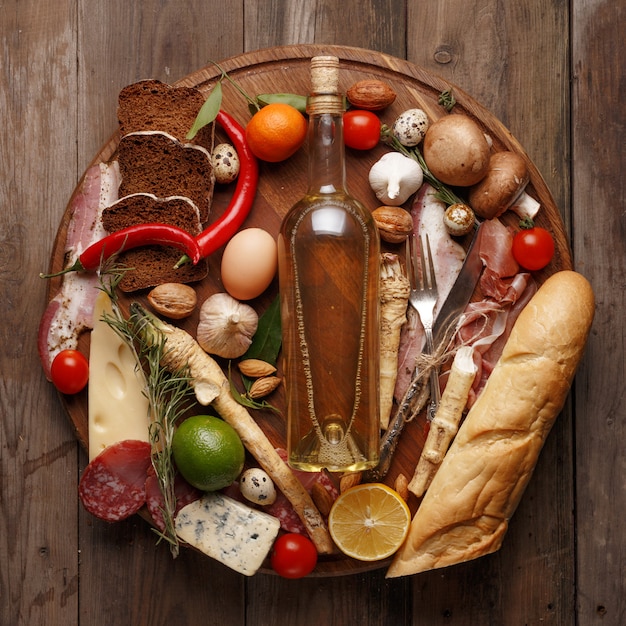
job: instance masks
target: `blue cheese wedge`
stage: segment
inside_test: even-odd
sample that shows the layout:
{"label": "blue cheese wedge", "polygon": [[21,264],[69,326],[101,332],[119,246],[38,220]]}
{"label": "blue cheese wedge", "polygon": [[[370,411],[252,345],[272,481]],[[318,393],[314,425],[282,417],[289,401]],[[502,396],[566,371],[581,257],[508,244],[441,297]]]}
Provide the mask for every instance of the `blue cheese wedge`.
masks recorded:
{"label": "blue cheese wedge", "polygon": [[177,536],[185,542],[234,570],[247,576],[252,576],[260,567],[271,548],[280,528],[280,522],[274,517],[266,513],[259,511],[220,493],[211,492],[206,494],[200,499],[184,507],[177,515],[175,524]]}

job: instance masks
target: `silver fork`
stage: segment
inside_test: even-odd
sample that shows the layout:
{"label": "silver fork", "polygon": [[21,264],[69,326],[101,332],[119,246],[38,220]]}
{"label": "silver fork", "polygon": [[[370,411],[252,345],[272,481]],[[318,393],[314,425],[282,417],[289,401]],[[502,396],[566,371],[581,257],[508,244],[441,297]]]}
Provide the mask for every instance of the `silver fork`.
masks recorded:
{"label": "silver fork", "polygon": [[[434,310],[438,295],[435,271],[428,237],[427,233],[423,240],[415,235],[410,235],[407,239],[406,260],[411,289],[409,297],[409,301],[418,314],[425,332],[425,339],[424,354],[432,354],[434,350],[433,332]],[[440,391],[438,377],[438,371],[436,367],[431,367],[429,379],[430,395],[430,401],[428,409],[428,417],[431,421],[436,412],[440,399]]]}

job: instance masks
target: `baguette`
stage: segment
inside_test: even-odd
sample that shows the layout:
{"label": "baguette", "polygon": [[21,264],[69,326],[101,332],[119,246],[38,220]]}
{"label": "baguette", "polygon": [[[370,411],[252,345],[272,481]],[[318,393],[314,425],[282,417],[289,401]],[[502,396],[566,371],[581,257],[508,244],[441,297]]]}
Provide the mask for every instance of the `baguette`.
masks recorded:
{"label": "baguette", "polygon": [[404,576],[468,561],[496,551],[500,548],[511,518],[529,481],[546,438],[567,397],[577,366],[582,356],[594,314],[594,296],[588,281],[576,272],[564,270],[549,277],[518,317],[498,362],[480,396],[469,412],[413,518],[407,539],[395,556],[387,572],[387,577]]}

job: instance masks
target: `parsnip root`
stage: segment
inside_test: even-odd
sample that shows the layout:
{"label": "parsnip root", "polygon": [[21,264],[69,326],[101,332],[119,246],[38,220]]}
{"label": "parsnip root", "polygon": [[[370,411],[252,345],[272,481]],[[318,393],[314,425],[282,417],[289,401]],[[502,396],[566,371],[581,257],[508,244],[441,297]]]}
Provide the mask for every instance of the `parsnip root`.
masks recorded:
{"label": "parsnip root", "polygon": [[[324,521],[310,495],[279,455],[272,444],[244,406],[238,403],[233,397],[230,390],[230,384],[217,362],[204,351],[190,334],[155,317],[145,313],[146,325],[143,332],[150,331],[152,326],[157,332],[152,332],[153,340],[158,340],[159,332],[166,339],[162,366],[176,372],[187,365],[191,379],[201,379],[203,383],[200,390],[196,387],[196,396],[199,403],[205,405],[211,404],[223,419],[235,429],[247,450],[253,455],[259,464],[270,476],[276,485],[289,501],[305,526],[319,553],[327,554],[332,552],[334,545]],[[216,391],[207,395],[203,393],[208,387]]]}
{"label": "parsnip root", "polygon": [[394,391],[396,383],[398,368],[398,355],[401,329],[406,320],[406,314],[410,289],[410,283],[403,271],[398,255],[390,253],[383,253],[381,257],[380,290],[380,425],[383,430],[388,427],[393,404]]}
{"label": "parsnip root", "polygon": [[458,430],[462,415],[465,408],[470,390],[477,372],[477,368],[472,358],[473,350],[468,346],[462,346],[456,353],[445,389],[442,395],[438,409],[430,425],[430,429],[413,477],[407,488],[418,497],[422,496],[426,491],[441,464],[451,442]]}

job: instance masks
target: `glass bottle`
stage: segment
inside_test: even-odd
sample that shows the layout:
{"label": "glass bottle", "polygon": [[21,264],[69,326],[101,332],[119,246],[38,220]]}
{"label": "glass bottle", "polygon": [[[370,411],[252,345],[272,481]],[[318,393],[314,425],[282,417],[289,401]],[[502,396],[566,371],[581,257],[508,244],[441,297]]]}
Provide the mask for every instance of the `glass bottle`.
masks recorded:
{"label": "glass bottle", "polygon": [[378,298],[380,245],[378,232],[370,212],[347,192],[344,157],[343,128],[344,98],[338,91],[339,63],[337,57],[314,57],[311,62],[311,93],[307,101],[309,160],[307,194],[285,215],[278,240],[281,310],[288,429],[287,444],[289,466],[302,470],[357,471],[377,466],[379,450],[379,373]]}

